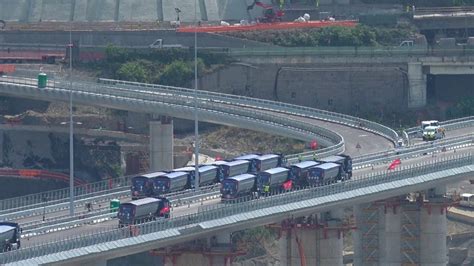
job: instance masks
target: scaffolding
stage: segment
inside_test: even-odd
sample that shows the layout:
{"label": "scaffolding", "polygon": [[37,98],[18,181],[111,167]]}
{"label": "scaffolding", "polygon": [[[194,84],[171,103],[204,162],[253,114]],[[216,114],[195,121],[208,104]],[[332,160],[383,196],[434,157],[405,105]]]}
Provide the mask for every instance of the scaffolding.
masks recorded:
{"label": "scaffolding", "polygon": [[179,257],[184,254],[198,254],[206,257],[210,266],[217,265],[222,265],[221,263],[217,263],[215,259],[219,257],[224,258],[226,265],[230,265],[236,257],[241,256],[246,254],[248,252],[245,250],[237,249],[231,244],[223,244],[213,243],[209,244],[206,240],[201,239],[199,240],[195,240],[184,244],[176,245],[172,247],[163,248],[152,250],[149,253],[150,255],[155,256],[163,256],[163,263],[166,264],[166,262],[171,263],[171,265],[176,265]]}
{"label": "scaffolding", "polygon": [[371,202],[373,203],[366,204],[361,207],[361,220],[357,224],[361,234],[362,256],[363,265],[377,265],[379,260],[379,244],[378,231],[379,223],[379,205],[375,202]]}
{"label": "scaffolding", "polygon": [[408,202],[403,205],[401,212],[402,217],[401,218],[401,255],[402,265],[406,266],[410,266],[419,265],[420,261],[420,208],[419,204],[412,202]]}

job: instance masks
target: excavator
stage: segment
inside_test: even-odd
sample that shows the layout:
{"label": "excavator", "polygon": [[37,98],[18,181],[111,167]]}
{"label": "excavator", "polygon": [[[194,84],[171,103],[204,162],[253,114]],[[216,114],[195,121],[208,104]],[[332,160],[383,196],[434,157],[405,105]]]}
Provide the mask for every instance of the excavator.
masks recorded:
{"label": "excavator", "polygon": [[[247,6],[247,12],[248,12],[253,9],[255,5],[256,5],[263,8],[264,9],[263,13],[263,17],[256,18],[259,22],[266,23],[281,22],[284,15],[284,11],[282,9],[276,10],[274,9],[272,5],[265,4],[258,0],[254,0],[254,1],[251,5]],[[249,19],[250,17],[250,12],[249,14]]]}

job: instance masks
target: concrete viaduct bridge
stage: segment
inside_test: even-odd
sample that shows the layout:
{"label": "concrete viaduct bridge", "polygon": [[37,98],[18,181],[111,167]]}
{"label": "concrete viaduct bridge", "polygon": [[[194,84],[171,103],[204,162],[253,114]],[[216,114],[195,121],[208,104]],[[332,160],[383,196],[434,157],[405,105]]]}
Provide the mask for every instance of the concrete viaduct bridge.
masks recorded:
{"label": "concrete viaduct bridge", "polygon": [[[342,265],[342,241],[341,234],[343,225],[342,214],[334,209],[356,204],[356,221],[361,224],[358,228],[365,228],[356,245],[356,260],[360,266],[370,262],[383,265],[387,262],[399,263],[411,260],[423,264],[446,265],[445,226],[445,207],[450,204],[442,198],[446,183],[472,176],[473,161],[470,147],[466,152],[454,157],[440,156],[440,161],[427,163],[425,158],[414,159],[405,169],[391,174],[383,173],[367,176],[363,175],[350,182],[273,196],[265,199],[231,206],[213,205],[204,208],[194,207],[194,213],[162,222],[139,225],[140,235],[131,236],[118,229],[109,228],[93,234],[56,242],[46,241],[49,245],[41,245],[3,254],[0,258],[4,263],[37,264],[50,264],[73,263],[84,265],[103,265],[107,259],[165,246],[197,238],[215,235],[218,243],[230,243],[229,231],[287,220],[290,212],[295,216],[323,213],[315,216],[327,227],[322,231],[310,226],[305,227],[309,237],[299,239],[309,251],[319,247],[317,256],[307,258],[312,266],[317,261],[322,265]],[[270,129],[277,133],[306,140],[316,138],[327,147],[324,151],[328,154],[342,152],[345,137],[302,121],[283,120],[282,116],[294,116],[301,120],[314,122],[315,110],[283,104],[272,110],[269,101],[256,100],[250,113],[243,101],[249,99],[233,98],[233,104],[240,104],[239,108],[227,108],[221,95],[213,95],[210,100],[200,94],[199,99],[199,115],[202,120],[255,129],[259,128]],[[181,90],[178,94],[169,87],[167,92],[150,93],[145,87],[128,90],[118,85],[108,86],[75,83],[73,93],[74,101],[83,104],[94,104],[115,108],[136,108],[141,111],[186,116],[192,116],[190,91]],[[0,89],[3,94],[49,100],[67,100],[71,91],[63,84],[52,81],[46,89],[38,90],[34,80],[3,78],[0,82]],[[366,143],[374,150],[384,149],[399,136],[392,131],[369,121],[317,110],[320,119],[344,124],[376,134],[370,136]],[[300,260],[294,247],[288,247],[303,229],[289,230],[282,242],[282,259],[295,264]],[[407,193],[428,190],[418,201],[407,201],[398,197]],[[429,231],[402,231],[405,225],[409,223],[420,229],[429,223]],[[322,121],[326,127],[354,136],[354,132],[347,133],[348,129]],[[162,118],[156,127],[169,132],[169,118]],[[410,243],[392,241],[404,234],[415,235]],[[228,262],[228,254],[215,257],[218,266]],[[393,215],[394,219],[376,220],[382,214]],[[392,212],[384,212],[386,207],[393,208]],[[408,245],[415,255],[406,250]],[[387,243],[396,243],[389,247]],[[185,256],[181,260],[191,259]]]}

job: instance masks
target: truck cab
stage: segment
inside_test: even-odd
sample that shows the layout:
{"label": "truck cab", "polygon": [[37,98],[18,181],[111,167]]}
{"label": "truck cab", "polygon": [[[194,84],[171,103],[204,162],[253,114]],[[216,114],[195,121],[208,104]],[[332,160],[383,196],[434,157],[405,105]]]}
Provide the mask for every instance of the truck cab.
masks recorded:
{"label": "truck cab", "polygon": [[435,120],[430,120],[428,121],[422,121],[421,124],[421,128],[423,131],[426,127],[431,126],[439,127],[440,126],[439,121]]}
{"label": "truck cab", "polygon": [[423,134],[422,136],[423,140],[427,141],[440,139],[444,137],[444,131],[441,127],[437,126],[428,126],[423,129]]}
{"label": "truck cab", "polygon": [[474,208],[474,194],[468,193],[464,193],[459,196],[461,196],[460,205],[461,206],[469,208]]}

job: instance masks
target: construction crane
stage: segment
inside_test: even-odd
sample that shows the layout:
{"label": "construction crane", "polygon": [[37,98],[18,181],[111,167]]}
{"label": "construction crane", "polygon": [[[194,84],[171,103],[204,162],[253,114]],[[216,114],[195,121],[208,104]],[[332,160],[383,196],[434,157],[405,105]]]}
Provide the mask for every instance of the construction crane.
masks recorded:
{"label": "construction crane", "polygon": [[[264,9],[263,13],[263,17],[256,19],[260,22],[266,23],[281,22],[284,15],[284,10],[280,9],[276,11],[275,10],[272,5],[270,5],[263,3],[258,0],[254,0],[254,1],[251,5],[247,6],[247,12],[248,12],[253,9],[255,5],[256,5],[263,8]],[[250,15],[249,13],[249,17],[250,19]]]}

